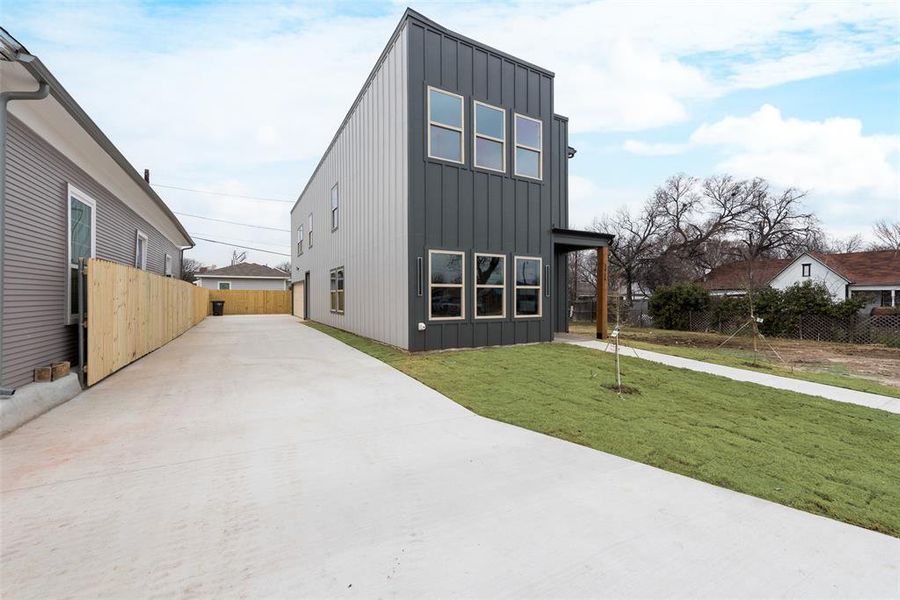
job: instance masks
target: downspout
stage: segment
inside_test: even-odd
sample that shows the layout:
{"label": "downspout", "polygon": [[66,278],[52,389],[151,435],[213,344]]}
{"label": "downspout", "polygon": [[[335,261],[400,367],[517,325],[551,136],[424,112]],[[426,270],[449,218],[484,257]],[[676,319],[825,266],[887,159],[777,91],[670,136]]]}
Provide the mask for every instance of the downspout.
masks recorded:
{"label": "downspout", "polygon": [[[40,80],[38,89],[32,92],[20,91],[10,91],[0,93],[0,376],[2,376],[2,363],[3,359],[2,344],[3,323],[4,271],[3,267],[5,259],[4,255],[5,237],[5,201],[6,155],[8,110],[7,106],[10,101],[25,100],[41,100],[49,95],[50,87],[48,83]],[[35,57],[19,52],[16,57],[22,62],[30,62]],[[0,395],[11,395],[15,391],[0,386]]]}

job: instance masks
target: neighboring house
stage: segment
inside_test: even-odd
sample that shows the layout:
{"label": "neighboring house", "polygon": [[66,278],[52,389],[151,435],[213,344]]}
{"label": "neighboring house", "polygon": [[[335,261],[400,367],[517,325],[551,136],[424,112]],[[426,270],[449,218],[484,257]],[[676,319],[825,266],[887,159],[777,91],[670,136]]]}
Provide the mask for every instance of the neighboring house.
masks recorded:
{"label": "neighboring house", "polygon": [[233,265],[199,272],[196,276],[198,286],[209,289],[224,290],[289,290],[289,274],[278,269],[254,263],[243,262]]}
{"label": "neighboring house", "polygon": [[403,348],[419,350],[549,341],[555,332],[567,330],[566,254],[571,251],[606,247],[611,235],[568,230],[568,161],[575,151],[568,146],[568,119],[554,113],[554,73],[452,32],[413,11],[407,10],[291,212],[294,309],[302,316]]}
{"label": "neighboring house", "polygon": [[836,302],[852,297],[863,297],[867,302],[865,309],[900,306],[900,252],[892,250],[881,250],[838,254],[804,253],[792,259],[763,260],[733,263],[714,269],[704,278],[703,284],[712,294],[725,295],[743,295],[746,290],[768,286],[777,289],[785,289],[795,284],[807,281],[823,284]]}
{"label": "neighboring house", "polygon": [[4,150],[0,155],[0,240],[0,286],[0,328],[0,387],[10,390],[32,382],[34,369],[67,360],[77,365],[77,295],[72,288],[80,257],[95,257],[130,265],[163,275],[180,276],[183,249],[194,246],[192,239],[169,209],[48,70],[4,30],[0,29],[0,135]]}

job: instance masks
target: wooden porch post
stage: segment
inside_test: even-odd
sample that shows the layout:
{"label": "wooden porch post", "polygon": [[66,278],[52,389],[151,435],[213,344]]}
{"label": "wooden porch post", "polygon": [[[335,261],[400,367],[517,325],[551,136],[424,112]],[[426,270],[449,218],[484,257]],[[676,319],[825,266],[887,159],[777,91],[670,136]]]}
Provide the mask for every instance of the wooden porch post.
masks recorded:
{"label": "wooden porch post", "polygon": [[597,300],[596,323],[596,335],[597,339],[607,339],[608,333],[608,247],[604,246],[597,249]]}

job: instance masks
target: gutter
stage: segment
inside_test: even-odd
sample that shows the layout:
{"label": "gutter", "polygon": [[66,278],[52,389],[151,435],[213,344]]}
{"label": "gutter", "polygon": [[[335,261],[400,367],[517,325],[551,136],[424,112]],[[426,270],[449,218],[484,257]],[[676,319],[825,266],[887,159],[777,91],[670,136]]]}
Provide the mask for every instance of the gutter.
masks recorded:
{"label": "gutter", "polygon": [[[50,87],[48,83],[42,79],[38,79],[39,85],[38,89],[30,92],[24,91],[10,91],[0,93],[0,376],[2,376],[2,365],[3,355],[2,351],[3,311],[4,264],[5,232],[5,202],[6,152],[8,113],[7,106],[10,101],[42,100],[49,95]],[[16,50],[14,55],[16,61],[26,65],[35,60],[32,55]],[[15,391],[0,387],[0,395],[11,395]]]}

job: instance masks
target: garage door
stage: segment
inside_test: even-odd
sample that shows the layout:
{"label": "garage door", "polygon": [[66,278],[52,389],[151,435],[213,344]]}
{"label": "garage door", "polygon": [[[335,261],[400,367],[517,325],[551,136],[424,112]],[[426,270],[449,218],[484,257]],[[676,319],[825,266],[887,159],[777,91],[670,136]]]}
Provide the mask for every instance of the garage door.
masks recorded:
{"label": "garage door", "polygon": [[298,282],[293,285],[293,314],[298,317],[303,318],[304,312],[304,282]]}

